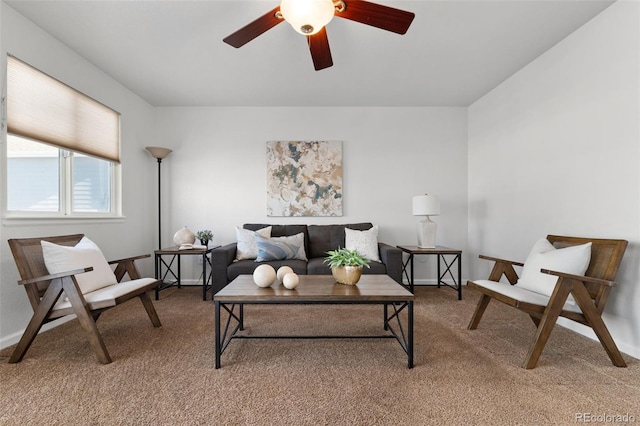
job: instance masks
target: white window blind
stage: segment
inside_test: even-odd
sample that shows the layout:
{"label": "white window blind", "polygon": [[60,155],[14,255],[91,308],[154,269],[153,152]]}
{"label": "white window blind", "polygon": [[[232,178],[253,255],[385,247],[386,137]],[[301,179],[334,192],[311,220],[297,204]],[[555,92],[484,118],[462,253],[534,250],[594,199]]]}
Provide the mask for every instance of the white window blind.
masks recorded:
{"label": "white window blind", "polygon": [[7,131],[12,134],[54,145],[61,148],[120,163],[120,114],[112,109],[12,56],[8,56],[7,89]]}

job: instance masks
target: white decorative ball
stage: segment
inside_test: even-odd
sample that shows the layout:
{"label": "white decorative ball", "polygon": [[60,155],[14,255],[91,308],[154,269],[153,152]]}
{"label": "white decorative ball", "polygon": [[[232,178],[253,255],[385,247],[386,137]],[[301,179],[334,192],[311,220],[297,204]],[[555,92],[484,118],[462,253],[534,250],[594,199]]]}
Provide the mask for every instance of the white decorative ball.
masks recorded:
{"label": "white decorative ball", "polygon": [[267,264],[263,264],[255,268],[253,275],[253,279],[256,284],[260,287],[267,287],[271,286],[276,279],[276,271],[272,266]]}
{"label": "white decorative ball", "polygon": [[284,276],[289,273],[293,273],[294,272],[291,267],[287,266],[283,266],[279,268],[277,272],[277,279],[278,283],[282,283],[283,281]]}
{"label": "white decorative ball", "polygon": [[288,289],[295,289],[299,283],[299,279],[298,275],[292,272],[285,275],[283,279],[283,285]]}

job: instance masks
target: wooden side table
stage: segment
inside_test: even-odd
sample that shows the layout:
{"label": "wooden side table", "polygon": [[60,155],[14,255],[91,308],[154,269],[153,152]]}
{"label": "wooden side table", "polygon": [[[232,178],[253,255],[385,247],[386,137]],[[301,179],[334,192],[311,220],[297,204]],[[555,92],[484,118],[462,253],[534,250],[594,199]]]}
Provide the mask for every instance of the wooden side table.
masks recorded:
{"label": "wooden side table", "polygon": [[[458,294],[458,300],[462,300],[461,263],[461,255],[463,251],[440,246],[433,248],[423,248],[413,245],[399,245],[396,247],[408,254],[408,259],[403,264],[403,275],[408,279],[410,287],[410,291],[414,293],[414,256],[419,255],[437,255],[437,287],[446,286],[457,290]],[[457,262],[457,280],[451,269]],[[453,285],[443,280],[447,275],[452,279]],[[445,265],[444,272],[441,267],[442,262]],[[411,267],[407,274],[407,266]]]}
{"label": "wooden side table", "polygon": [[[219,246],[213,247],[188,249],[180,250],[177,245],[172,247],[154,251],[155,257],[155,279],[162,279],[162,284],[157,287],[155,291],[155,297],[158,301],[160,291],[176,284],[179,289],[181,286],[181,257],[187,255],[196,255],[202,257],[202,272],[203,300],[206,300],[207,291],[212,288],[212,274],[213,270],[212,265],[212,261],[208,255]],[[168,274],[172,277],[174,281],[166,281]],[[166,261],[162,256],[171,256],[170,260]],[[162,275],[162,268],[163,264],[166,269]],[[207,264],[211,272],[207,275]],[[176,263],[174,271],[174,262]]]}

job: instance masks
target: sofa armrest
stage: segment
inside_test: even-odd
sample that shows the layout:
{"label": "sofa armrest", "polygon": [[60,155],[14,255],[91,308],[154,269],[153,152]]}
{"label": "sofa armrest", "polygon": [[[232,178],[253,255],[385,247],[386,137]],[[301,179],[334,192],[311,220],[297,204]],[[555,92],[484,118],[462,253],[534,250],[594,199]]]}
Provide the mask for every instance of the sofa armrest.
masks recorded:
{"label": "sofa armrest", "polygon": [[385,264],[388,275],[401,285],[402,283],[402,251],[396,247],[388,244],[379,242],[378,245],[381,262]]}
{"label": "sofa armrest", "polygon": [[213,281],[213,294],[216,293],[228,284],[227,268],[234,260],[236,256],[237,242],[235,242],[217,248],[212,250],[211,254]]}

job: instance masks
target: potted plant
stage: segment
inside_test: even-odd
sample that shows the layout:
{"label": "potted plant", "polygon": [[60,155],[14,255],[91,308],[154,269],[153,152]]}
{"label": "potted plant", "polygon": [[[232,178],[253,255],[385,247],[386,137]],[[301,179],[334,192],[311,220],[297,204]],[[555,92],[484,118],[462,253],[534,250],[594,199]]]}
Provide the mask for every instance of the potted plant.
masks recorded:
{"label": "potted plant", "polygon": [[196,236],[200,241],[202,245],[207,246],[209,241],[213,239],[213,235],[212,231],[208,230],[201,230],[196,233]]}
{"label": "potted plant", "polygon": [[326,252],[327,256],[324,260],[331,268],[332,274],[336,281],[343,284],[354,285],[358,282],[361,276],[363,267],[369,268],[369,260],[363,257],[355,250],[351,250],[344,248],[337,248],[339,249]]}

